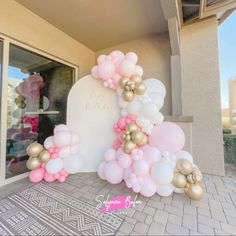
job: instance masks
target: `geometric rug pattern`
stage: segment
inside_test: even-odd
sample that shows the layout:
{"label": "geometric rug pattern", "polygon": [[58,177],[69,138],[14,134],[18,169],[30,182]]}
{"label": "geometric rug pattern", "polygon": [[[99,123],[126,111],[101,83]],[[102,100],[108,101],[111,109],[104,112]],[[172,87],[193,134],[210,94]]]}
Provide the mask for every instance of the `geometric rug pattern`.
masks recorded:
{"label": "geometric rug pattern", "polygon": [[7,198],[0,200],[0,235],[89,235],[114,235],[122,224],[123,219],[115,214],[110,212],[106,213],[100,213],[94,205],[88,203],[74,198],[68,195],[45,184],[41,183],[35,185],[20,192],[9,196]]}

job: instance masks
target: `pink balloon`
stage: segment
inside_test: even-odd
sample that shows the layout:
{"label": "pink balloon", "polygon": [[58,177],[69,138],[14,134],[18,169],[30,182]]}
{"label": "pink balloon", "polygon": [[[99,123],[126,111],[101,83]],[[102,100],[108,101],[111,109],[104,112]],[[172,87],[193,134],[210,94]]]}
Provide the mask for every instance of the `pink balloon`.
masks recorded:
{"label": "pink balloon", "polygon": [[94,78],[99,78],[98,71],[98,66],[93,66],[91,70],[91,73]]}
{"label": "pink balloon", "polygon": [[64,176],[60,176],[58,179],[59,182],[64,182],[66,179],[66,177]]}
{"label": "pink balloon", "polygon": [[133,52],[128,52],[130,53],[127,53],[125,57],[127,57],[125,58],[129,60],[134,64],[136,64],[138,60],[137,54]]}
{"label": "pink balloon", "polygon": [[37,183],[41,181],[42,179],[43,181],[44,175],[45,170],[41,168],[37,168],[39,169],[35,169],[29,172],[29,180],[34,183]]}
{"label": "pink balloon", "polygon": [[136,193],[140,192],[141,188],[140,184],[136,183],[135,183],[132,188],[135,193]]}
{"label": "pink balloon", "polygon": [[112,161],[112,162],[107,163],[104,165],[103,172],[105,177],[107,181],[113,184],[117,184],[121,182],[123,179],[123,169],[120,167],[119,166],[116,161]]}
{"label": "pink balloon", "polygon": [[159,125],[154,127],[149,137],[149,143],[150,145],[158,148],[161,152],[167,151],[171,153],[175,153],[180,151],[184,146],[185,142],[185,136],[183,130],[177,125],[171,122],[164,122]]}
{"label": "pink balloon", "polygon": [[44,174],[44,180],[47,182],[54,182],[56,179],[53,174],[46,172]]}
{"label": "pink balloon", "polygon": [[106,55],[103,54],[101,55],[97,58],[97,63],[99,64],[103,62],[106,58]]}
{"label": "pink balloon", "polygon": [[116,150],[112,149],[109,149],[105,152],[104,156],[104,160],[108,162],[111,161],[115,161],[116,159]]}
{"label": "pink balloon", "polygon": [[125,181],[129,179],[129,177],[132,172],[132,170],[130,166],[129,168],[128,168],[124,170],[124,174],[123,177]]}
{"label": "pink balloon", "polygon": [[120,59],[124,58],[124,53],[118,50],[116,50],[112,52],[111,51],[110,55],[112,58],[112,59],[116,58]]}
{"label": "pink balloon", "polygon": [[141,66],[137,65],[135,67],[135,74],[139,76],[142,76],[143,74],[143,70]]}
{"label": "pink balloon", "polygon": [[122,154],[124,155],[120,155],[118,159],[118,163],[121,168],[129,168],[131,166],[132,162],[132,161],[130,157],[128,154]]}
{"label": "pink balloon", "polygon": [[145,159],[149,164],[150,165],[155,164],[153,163],[157,162],[161,161],[162,156],[160,151],[155,147],[153,147],[148,145],[144,148],[143,149],[143,154]]}
{"label": "pink balloon", "polygon": [[123,76],[127,76],[129,77],[133,75],[135,70],[135,64],[131,61],[127,59],[126,59],[122,61],[119,67],[119,73]]}
{"label": "pink balloon", "polygon": [[105,80],[107,80],[111,78],[115,72],[115,67],[114,63],[110,62],[112,61],[106,60],[102,62],[98,65],[98,73],[99,77]]}

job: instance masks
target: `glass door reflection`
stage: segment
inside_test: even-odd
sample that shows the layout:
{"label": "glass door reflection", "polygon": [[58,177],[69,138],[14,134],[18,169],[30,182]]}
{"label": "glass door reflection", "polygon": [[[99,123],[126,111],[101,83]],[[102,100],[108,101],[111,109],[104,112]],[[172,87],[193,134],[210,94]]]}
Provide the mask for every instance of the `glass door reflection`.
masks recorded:
{"label": "glass door reflection", "polygon": [[26,151],[27,146],[35,141],[39,142],[43,144],[44,140],[53,133],[53,127],[57,124],[66,122],[66,112],[67,96],[73,84],[74,69],[68,66],[39,55],[14,45],[10,44],[9,60],[8,79],[7,115],[7,133],[6,178],[12,177],[28,171],[26,167],[26,162],[28,158]]}

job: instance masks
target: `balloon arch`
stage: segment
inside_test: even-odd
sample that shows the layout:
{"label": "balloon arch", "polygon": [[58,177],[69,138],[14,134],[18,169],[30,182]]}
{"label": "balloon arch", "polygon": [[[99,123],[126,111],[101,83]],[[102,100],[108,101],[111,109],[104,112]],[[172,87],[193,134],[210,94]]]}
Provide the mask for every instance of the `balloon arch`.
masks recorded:
{"label": "balloon arch", "polygon": [[[185,135],[181,128],[172,122],[166,122],[160,110],[164,104],[164,99],[166,94],[166,90],[164,85],[161,81],[154,78],[148,78],[143,81],[143,70],[141,66],[137,65],[138,57],[133,51],[125,54],[120,51],[114,51],[107,55],[100,55],[97,59],[97,65],[92,68],[91,73],[94,78],[102,81],[105,87],[112,89],[117,93],[119,106],[121,111],[121,115],[114,126],[114,130],[117,134],[117,138],[114,143],[112,148],[108,149],[104,154],[103,160],[98,167],[98,176],[102,179],[114,184],[118,184],[124,180],[127,187],[132,189],[135,193],[139,193],[146,197],[150,197],[156,193],[162,196],[170,196],[173,192],[180,193],[186,193],[191,199],[198,200],[202,198],[203,192],[201,185],[202,175],[198,167],[193,163],[193,159],[191,154],[183,149],[185,142]],[[28,147],[27,152],[30,157],[27,163],[28,168],[31,169],[29,177],[32,182],[38,182],[44,179],[45,181],[50,182],[57,180],[63,182],[69,174],[78,173],[82,164],[78,152],[78,135],[70,131],[66,125],[57,125],[54,130],[54,135],[46,139],[43,146],[37,143],[33,143]]]}

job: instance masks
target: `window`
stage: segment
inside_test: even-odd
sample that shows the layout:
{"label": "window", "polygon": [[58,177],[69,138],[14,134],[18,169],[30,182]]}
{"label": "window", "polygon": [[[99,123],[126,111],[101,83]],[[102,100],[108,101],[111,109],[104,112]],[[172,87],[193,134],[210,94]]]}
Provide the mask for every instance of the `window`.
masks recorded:
{"label": "window", "polygon": [[62,123],[66,123],[66,116],[67,96],[74,80],[74,68],[27,50],[15,45],[10,44],[9,49],[8,82],[7,111],[7,122],[6,161],[6,166],[5,177],[8,178],[21,174],[27,171],[26,162],[29,157],[27,156],[26,149],[29,144],[35,141],[39,142],[43,144],[44,140],[53,133],[53,129],[56,124]]}

